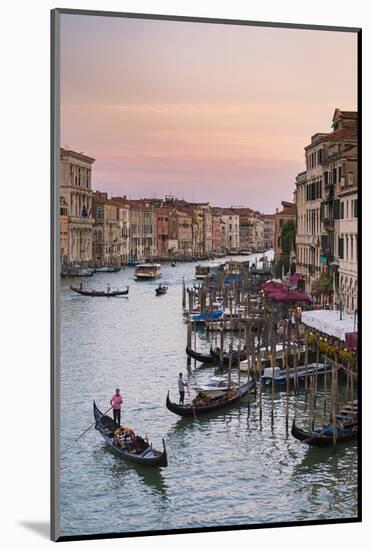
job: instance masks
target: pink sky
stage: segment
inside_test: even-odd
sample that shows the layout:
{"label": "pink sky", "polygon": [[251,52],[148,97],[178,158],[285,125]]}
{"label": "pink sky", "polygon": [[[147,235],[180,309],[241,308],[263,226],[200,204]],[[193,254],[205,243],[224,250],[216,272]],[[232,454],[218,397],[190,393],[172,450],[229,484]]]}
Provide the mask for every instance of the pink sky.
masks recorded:
{"label": "pink sky", "polygon": [[135,198],[172,194],[185,199],[225,206],[240,205],[252,207],[268,213],[280,206],[281,200],[292,200],[296,174],[304,169],[304,147],[315,132],[331,131],[331,118],[336,107],[346,110],[356,110],[357,37],[352,33],[163,21],[156,21],[74,15],[62,15],[61,36],[61,145],[92,156],[96,159],[93,169],[93,188]]}

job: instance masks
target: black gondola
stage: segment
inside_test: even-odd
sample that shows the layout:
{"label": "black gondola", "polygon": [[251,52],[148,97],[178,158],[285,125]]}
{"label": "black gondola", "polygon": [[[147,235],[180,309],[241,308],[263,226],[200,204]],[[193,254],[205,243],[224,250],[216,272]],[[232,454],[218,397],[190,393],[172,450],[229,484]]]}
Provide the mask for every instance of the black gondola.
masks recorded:
{"label": "black gondola", "polygon": [[[302,442],[312,446],[322,447],[326,447],[334,445],[334,439],[332,434],[325,434],[323,430],[318,429],[313,431],[306,431],[296,426],[295,420],[294,419],[291,434],[297,439]],[[336,443],[344,442],[358,438],[358,426],[356,423],[353,427],[349,426],[343,430],[345,433],[339,433],[336,437]],[[325,428],[328,430],[333,426],[329,425]]]}
{"label": "black gondola", "polygon": [[184,417],[189,417],[193,416],[197,418],[198,415],[206,414],[214,411],[228,407],[236,403],[250,391],[254,389],[256,384],[255,378],[252,378],[250,381],[240,386],[239,390],[233,391],[233,393],[230,397],[216,398],[210,400],[208,405],[192,405],[194,404],[178,405],[170,400],[170,396],[168,391],[166,402],[166,407],[172,412]]}
{"label": "black gondola", "polygon": [[83,288],[77,287],[70,285],[70,289],[79,294],[84,296],[103,297],[115,297],[119,296],[126,295],[129,293],[129,287],[128,287],[124,290],[119,290],[99,291],[94,289],[90,290],[84,290]]}
{"label": "black gondola", "polygon": [[190,357],[194,359],[199,362],[207,364],[212,364],[214,365],[219,363],[219,358],[215,355],[217,354],[212,354],[208,355],[199,353],[193,350],[187,346],[186,349],[186,354]]}
{"label": "black gondola", "polygon": [[340,443],[352,440],[357,439],[358,435],[358,406],[357,401],[343,405],[336,414],[337,421],[336,428],[336,437],[333,436],[334,424],[331,418],[328,424],[321,429],[318,429],[310,431],[303,430],[296,425],[296,420],[293,421],[291,433],[297,439],[302,442],[312,446],[323,447],[327,447],[332,446],[335,442]]}
{"label": "black gondola", "polygon": [[166,294],[168,289],[168,287],[160,285],[160,286],[155,289],[156,294],[157,296]]}
{"label": "black gondola", "polygon": [[[209,364],[220,365],[228,366],[229,362],[229,353],[224,353],[221,362],[219,350],[210,348],[210,354],[202,354],[194,351],[187,346],[186,349],[186,354],[197,361],[205,364]],[[238,351],[234,350],[232,353],[232,365],[234,366],[238,364]],[[240,361],[244,361],[247,357],[246,351],[241,350],[240,355]]]}
{"label": "black gondola", "polygon": [[161,467],[165,467],[168,465],[167,460],[167,453],[164,439],[162,440],[163,446],[163,451],[161,452],[154,449],[150,445],[142,451],[138,453],[126,451],[123,447],[117,446],[114,442],[114,433],[115,429],[114,424],[114,420],[110,417],[101,413],[94,400],[93,406],[94,410],[94,417],[96,422],[95,427],[100,433],[102,436],[108,449],[117,456],[145,466]]}

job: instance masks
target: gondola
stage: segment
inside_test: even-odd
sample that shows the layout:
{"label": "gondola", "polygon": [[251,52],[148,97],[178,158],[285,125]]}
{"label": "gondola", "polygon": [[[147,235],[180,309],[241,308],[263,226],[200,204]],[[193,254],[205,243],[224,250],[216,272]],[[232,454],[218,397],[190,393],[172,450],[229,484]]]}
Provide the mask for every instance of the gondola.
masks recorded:
{"label": "gondola", "polygon": [[[323,447],[328,447],[334,445],[334,438],[331,432],[333,428],[332,424],[327,425],[323,430],[319,429],[311,431],[306,431],[298,427],[294,419],[291,432],[294,438],[295,438],[302,442],[312,446]],[[358,424],[349,425],[340,430],[339,428],[336,438],[336,443],[340,443],[355,439],[358,437]]]}
{"label": "gondola", "polygon": [[128,287],[124,290],[119,290],[99,291],[94,289],[90,290],[85,290],[81,288],[70,285],[70,289],[79,294],[84,296],[103,297],[115,297],[119,296],[126,295],[129,293],[129,287]]}
{"label": "gondola", "polygon": [[219,363],[219,358],[215,355],[217,354],[212,354],[208,355],[199,353],[193,350],[187,346],[186,349],[186,354],[190,357],[194,359],[199,362],[207,364],[212,364],[214,365]]}
{"label": "gondola", "polygon": [[206,414],[221,409],[226,408],[236,403],[250,391],[254,389],[256,384],[255,378],[252,378],[250,381],[240,386],[239,390],[233,392],[232,396],[230,397],[210,399],[208,405],[194,405],[190,404],[182,405],[178,405],[170,400],[170,392],[167,393],[166,406],[168,410],[183,417],[191,417],[193,416],[197,418],[200,415]]}
{"label": "gondola", "polygon": [[[197,361],[206,364],[210,364],[228,366],[229,362],[229,354],[225,353],[224,354],[221,362],[220,358],[220,354],[218,350],[210,349],[210,354],[208,355],[199,353],[194,351],[190,348],[186,346],[186,354]],[[238,351],[234,350],[232,353],[232,365],[234,366],[238,364]],[[240,351],[240,361],[244,361],[247,357],[247,355],[244,351]]]}
{"label": "gondola", "polygon": [[107,266],[102,266],[104,267],[99,267],[95,268],[95,271],[98,273],[115,273],[120,271],[122,267],[116,266],[111,267]]}
{"label": "gondola", "polygon": [[114,443],[114,422],[112,418],[106,415],[104,416],[93,401],[94,417],[96,422],[95,427],[98,430],[102,436],[108,449],[117,456],[145,466],[160,467],[165,467],[168,465],[167,460],[167,453],[164,439],[162,440],[163,446],[163,451],[161,452],[153,449],[151,445],[139,453],[130,452],[121,447],[116,446]]}
{"label": "gondola", "polygon": [[336,415],[337,422],[336,425],[336,439],[333,434],[334,424],[331,417],[329,423],[321,429],[306,431],[300,428],[296,424],[296,419],[293,421],[291,433],[298,440],[311,446],[324,447],[332,446],[334,442],[339,443],[357,439],[358,435],[358,401],[352,401],[354,402],[347,403],[340,407]]}
{"label": "gondola", "polygon": [[168,287],[164,286],[160,286],[155,289],[155,291],[157,296],[163,295],[167,293]]}

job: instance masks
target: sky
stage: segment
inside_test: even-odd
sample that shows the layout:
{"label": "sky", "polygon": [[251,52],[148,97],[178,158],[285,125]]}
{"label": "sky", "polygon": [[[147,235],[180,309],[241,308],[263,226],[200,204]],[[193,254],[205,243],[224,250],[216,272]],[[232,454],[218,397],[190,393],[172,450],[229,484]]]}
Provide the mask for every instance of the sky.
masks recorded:
{"label": "sky", "polygon": [[283,200],[292,200],[296,175],[305,169],[304,148],[314,133],[331,131],[331,120],[336,107],[346,110],[357,110],[357,39],[355,33],[269,28],[184,22],[140,20],[63,14],[61,18],[61,146],[95,157],[92,180],[94,188],[114,195],[126,195],[131,198],[171,195],[191,201],[207,201],[214,206],[246,206],[268,213],[273,213]]}

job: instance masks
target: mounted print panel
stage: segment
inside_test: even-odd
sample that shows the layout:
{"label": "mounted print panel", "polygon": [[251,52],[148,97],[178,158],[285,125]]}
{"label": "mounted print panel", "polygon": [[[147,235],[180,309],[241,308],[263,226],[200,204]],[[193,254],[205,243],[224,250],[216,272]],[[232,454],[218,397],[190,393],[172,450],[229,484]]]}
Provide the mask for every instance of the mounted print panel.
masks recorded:
{"label": "mounted print panel", "polygon": [[52,152],[53,270],[52,539],[58,540],[360,521],[358,399],[360,384],[358,328],[358,184],[360,177],[359,29],[65,10],[52,12]]}

